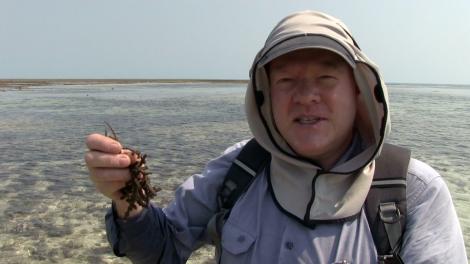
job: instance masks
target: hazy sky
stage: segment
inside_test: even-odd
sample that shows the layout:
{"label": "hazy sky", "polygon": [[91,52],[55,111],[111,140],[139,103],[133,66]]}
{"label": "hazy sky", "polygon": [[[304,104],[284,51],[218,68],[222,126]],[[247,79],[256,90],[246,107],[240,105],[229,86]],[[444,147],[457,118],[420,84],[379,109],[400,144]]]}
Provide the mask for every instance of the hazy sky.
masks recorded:
{"label": "hazy sky", "polygon": [[325,0],[321,1],[235,0],[230,1],[216,0],[164,0],[0,0],[0,78],[182,78],[247,79],[252,60],[272,28],[281,18],[294,11],[310,9],[326,12],[343,20],[348,26],[361,47],[371,59],[379,65],[387,82],[444,83],[470,84],[470,0],[421,0],[367,1]]}

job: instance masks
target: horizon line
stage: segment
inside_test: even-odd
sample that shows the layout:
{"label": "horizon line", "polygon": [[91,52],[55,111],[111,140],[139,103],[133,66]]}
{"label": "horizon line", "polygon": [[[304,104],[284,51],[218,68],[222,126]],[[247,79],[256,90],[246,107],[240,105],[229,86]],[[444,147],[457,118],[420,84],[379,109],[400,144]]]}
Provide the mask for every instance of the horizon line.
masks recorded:
{"label": "horizon line", "polygon": [[[174,83],[197,82],[229,83],[248,83],[250,79],[214,79],[192,78],[158,78],[154,79],[150,78],[0,78],[0,87],[6,85],[12,85],[14,86],[23,84],[24,85],[43,85],[54,84],[71,85],[83,83],[96,83],[94,84],[107,83],[111,84],[113,83],[120,84],[140,82],[149,83]],[[386,82],[387,85],[404,85],[408,84],[413,85],[420,85],[437,86],[441,85],[456,86],[470,86],[470,84],[435,83],[417,82],[400,82],[392,81],[390,82]]]}

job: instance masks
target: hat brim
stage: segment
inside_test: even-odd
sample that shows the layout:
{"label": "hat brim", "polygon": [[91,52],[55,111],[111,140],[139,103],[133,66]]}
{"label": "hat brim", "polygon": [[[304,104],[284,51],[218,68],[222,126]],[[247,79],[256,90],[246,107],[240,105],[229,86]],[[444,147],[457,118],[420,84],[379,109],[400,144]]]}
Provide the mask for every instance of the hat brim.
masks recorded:
{"label": "hat brim", "polygon": [[298,50],[303,49],[323,49],[331,51],[337,54],[343,58],[352,68],[356,68],[356,64],[351,53],[342,45],[338,42],[328,37],[320,35],[302,35],[287,39],[275,45],[264,54],[261,58],[258,63],[258,67],[263,67],[274,59],[285,54]]}

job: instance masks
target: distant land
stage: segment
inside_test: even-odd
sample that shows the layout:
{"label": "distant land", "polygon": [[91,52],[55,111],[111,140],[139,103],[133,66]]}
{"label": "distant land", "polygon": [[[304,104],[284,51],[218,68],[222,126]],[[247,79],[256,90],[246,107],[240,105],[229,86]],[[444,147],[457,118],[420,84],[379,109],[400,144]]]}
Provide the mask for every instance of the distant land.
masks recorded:
{"label": "distant land", "polygon": [[[0,79],[0,91],[15,90],[21,90],[33,87],[64,85],[88,85],[111,84],[121,85],[130,84],[145,84],[176,83],[208,83],[247,84],[249,80],[229,79]],[[470,85],[466,84],[443,84],[421,83],[410,83],[388,82],[387,85],[394,86],[430,87],[451,87],[470,88]]]}
{"label": "distant land", "polygon": [[248,80],[215,79],[214,79],[0,79],[0,91],[13,90],[19,90],[26,89],[32,87],[48,86],[61,85],[79,85],[112,84],[116,84],[120,85],[125,84],[135,84],[156,83],[154,84],[163,83],[233,83],[246,84]]}

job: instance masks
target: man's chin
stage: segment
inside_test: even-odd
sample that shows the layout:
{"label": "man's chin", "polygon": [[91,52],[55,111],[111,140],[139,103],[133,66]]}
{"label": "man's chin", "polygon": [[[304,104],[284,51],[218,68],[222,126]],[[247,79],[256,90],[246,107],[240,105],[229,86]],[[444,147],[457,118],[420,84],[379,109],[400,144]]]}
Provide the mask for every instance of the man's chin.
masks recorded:
{"label": "man's chin", "polygon": [[324,147],[316,144],[311,144],[299,142],[299,143],[294,146],[291,146],[294,150],[299,156],[313,160],[317,160],[318,158],[322,156],[323,151]]}

